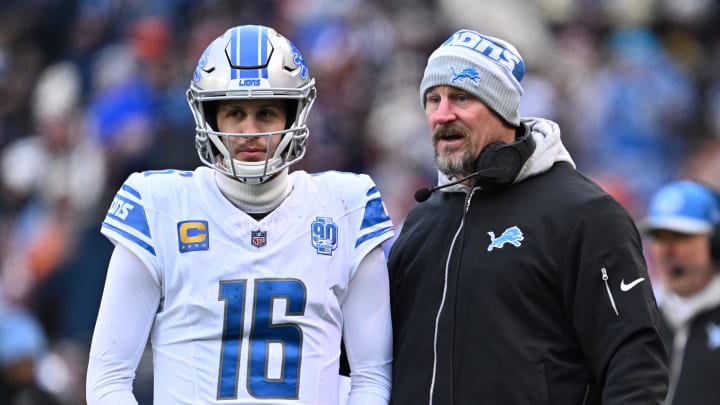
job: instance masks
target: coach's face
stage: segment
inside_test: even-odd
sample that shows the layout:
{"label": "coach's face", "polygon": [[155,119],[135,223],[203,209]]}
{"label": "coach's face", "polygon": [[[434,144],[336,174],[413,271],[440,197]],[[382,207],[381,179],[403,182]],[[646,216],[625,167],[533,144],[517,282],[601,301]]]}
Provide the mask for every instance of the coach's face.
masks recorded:
{"label": "coach's face", "polygon": [[432,136],[432,141],[435,152],[435,164],[440,171],[450,177],[461,177],[473,173],[475,160],[486,145],[497,141],[512,142],[515,136],[515,129],[508,125],[493,111],[477,98],[466,91],[450,86],[443,85],[430,88],[425,94],[425,113]]}

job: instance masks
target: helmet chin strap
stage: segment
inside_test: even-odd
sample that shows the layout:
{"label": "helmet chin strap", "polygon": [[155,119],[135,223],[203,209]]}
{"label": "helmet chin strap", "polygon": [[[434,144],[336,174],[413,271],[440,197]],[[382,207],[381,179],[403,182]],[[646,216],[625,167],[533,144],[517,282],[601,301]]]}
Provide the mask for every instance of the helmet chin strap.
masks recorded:
{"label": "helmet chin strap", "polygon": [[282,164],[282,160],[278,158],[271,158],[267,163],[267,169],[266,166],[266,161],[252,162],[245,162],[225,157],[223,160],[223,164],[226,168],[230,168],[232,163],[232,172],[228,171],[232,175],[233,172],[235,177],[239,182],[251,184],[262,184],[274,174],[271,174],[272,170],[278,167]]}

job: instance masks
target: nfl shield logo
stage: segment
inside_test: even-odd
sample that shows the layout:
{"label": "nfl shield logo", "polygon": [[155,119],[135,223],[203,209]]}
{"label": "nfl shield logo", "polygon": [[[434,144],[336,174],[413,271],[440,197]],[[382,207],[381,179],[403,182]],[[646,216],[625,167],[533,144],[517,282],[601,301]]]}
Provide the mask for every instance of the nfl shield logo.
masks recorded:
{"label": "nfl shield logo", "polygon": [[256,247],[259,248],[265,246],[267,241],[266,237],[268,232],[264,231],[251,231],[251,244]]}

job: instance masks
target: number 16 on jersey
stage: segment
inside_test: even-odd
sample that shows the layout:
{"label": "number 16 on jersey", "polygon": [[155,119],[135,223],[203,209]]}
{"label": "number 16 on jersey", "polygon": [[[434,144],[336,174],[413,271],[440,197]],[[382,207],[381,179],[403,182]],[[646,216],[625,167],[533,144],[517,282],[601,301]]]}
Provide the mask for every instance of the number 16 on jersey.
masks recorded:
{"label": "number 16 on jersey", "polygon": [[298,399],[303,333],[298,324],[288,322],[278,323],[273,321],[273,308],[276,300],[285,300],[286,304],[285,316],[300,316],[304,314],[306,303],[306,289],[302,282],[296,279],[257,279],[254,286],[254,297],[246,297],[246,288],[247,280],[220,281],[219,300],[225,302],[223,331],[217,399],[237,399],[242,345],[248,343],[243,340],[245,305],[252,305],[252,316],[248,352],[246,386],[249,394],[257,398],[273,398]]}

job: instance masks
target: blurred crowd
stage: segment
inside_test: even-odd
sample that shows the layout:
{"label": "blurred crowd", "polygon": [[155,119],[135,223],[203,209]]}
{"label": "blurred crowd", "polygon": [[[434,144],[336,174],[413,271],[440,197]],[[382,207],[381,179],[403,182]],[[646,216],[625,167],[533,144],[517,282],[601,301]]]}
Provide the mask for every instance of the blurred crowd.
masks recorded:
{"label": "blurred crowd", "polygon": [[116,189],[132,171],[169,168],[192,169],[199,164],[193,140],[193,120],[184,95],[203,47],[233,24],[268,24],[292,40],[300,50],[317,81],[318,98],[310,118],[311,134],[307,156],[294,170],[320,171],[329,169],[369,173],[374,177],[396,226],[400,226],[417,190],[436,181],[418,87],[427,56],[455,30],[465,27],[511,40],[524,56],[527,67],[520,116],[544,116],[560,123],[563,139],[581,171],[595,179],[622,202],[636,218],[642,218],[648,197],[666,181],[690,176],[720,188],[720,6],[713,0],[393,0],[4,0],[0,22],[0,228],[0,349],[0,403],[83,404],[86,358],[112,245],[99,234],[99,227]]}

